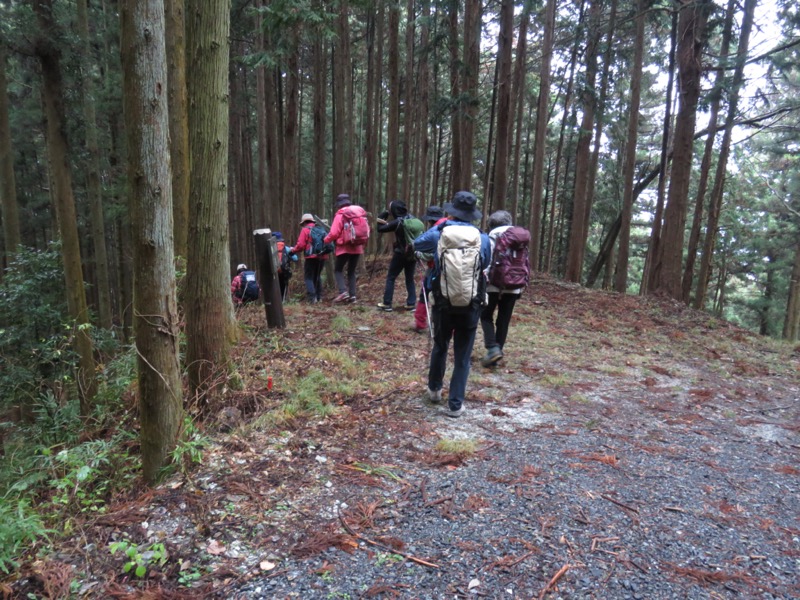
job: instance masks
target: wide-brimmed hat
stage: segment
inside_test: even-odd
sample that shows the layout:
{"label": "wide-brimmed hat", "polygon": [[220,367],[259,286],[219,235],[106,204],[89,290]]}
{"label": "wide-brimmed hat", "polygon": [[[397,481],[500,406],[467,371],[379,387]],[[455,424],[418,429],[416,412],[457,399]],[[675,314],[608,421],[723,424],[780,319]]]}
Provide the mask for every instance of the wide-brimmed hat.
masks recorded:
{"label": "wide-brimmed hat", "polygon": [[278,240],[281,240],[282,242],[283,238],[282,233],[279,231],[275,231],[271,234]]}
{"label": "wide-brimmed hat", "polygon": [[247,270],[247,266],[246,265],[242,263],[237,266],[237,270],[236,268],[237,273],[241,271]]}
{"label": "wide-brimmed hat", "polygon": [[432,205],[427,208],[422,220],[428,222],[436,222],[444,216],[444,212],[442,208],[438,206]]}
{"label": "wide-brimmed hat", "polygon": [[341,208],[346,206],[350,206],[352,203],[349,194],[344,193],[338,195],[336,199],[335,206],[337,208]]}
{"label": "wide-brimmed hat", "polygon": [[300,225],[304,225],[306,223],[310,222],[314,222],[315,220],[313,215],[309,213],[304,213],[301,218]]}
{"label": "wide-brimmed hat", "polygon": [[449,214],[463,221],[469,222],[478,220],[482,218],[482,212],[477,209],[477,198],[471,192],[465,191],[460,191],[455,193],[451,202],[444,204],[444,211]]}

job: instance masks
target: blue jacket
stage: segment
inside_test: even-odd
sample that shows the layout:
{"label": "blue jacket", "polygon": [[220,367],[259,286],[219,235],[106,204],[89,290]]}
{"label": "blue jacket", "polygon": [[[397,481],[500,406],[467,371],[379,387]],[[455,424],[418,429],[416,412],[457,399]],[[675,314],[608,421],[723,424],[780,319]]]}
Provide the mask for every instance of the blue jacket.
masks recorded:
{"label": "blue jacket", "polygon": [[[450,219],[439,226],[432,227],[415,239],[414,244],[415,251],[426,253],[433,254],[434,258],[434,267],[426,277],[426,288],[431,289],[431,281],[439,276],[440,271],[439,262],[437,251],[438,242],[441,234],[441,228],[450,225],[462,225],[475,226],[471,223]],[[489,237],[486,233],[481,232],[481,259],[482,269],[486,270],[489,266],[491,262],[491,243]]]}

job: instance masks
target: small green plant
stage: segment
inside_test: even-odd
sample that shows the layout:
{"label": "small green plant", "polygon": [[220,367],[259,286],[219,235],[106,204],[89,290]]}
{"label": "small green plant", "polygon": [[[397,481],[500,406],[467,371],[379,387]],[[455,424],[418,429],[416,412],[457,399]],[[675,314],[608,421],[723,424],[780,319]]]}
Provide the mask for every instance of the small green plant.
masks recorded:
{"label": "small green plant", "polygon": [[31,509],[27,501],[20,499],[11,499],[3,496],[0,500],[0,569],[5,573],[18,566],[17,559],[22,552],[40,538],[46,538],[50,531],[45,528],[36,512]]}
{"label": "small green plant", "polygon": [[128,573],[132,571],[136,577],[142,578],[146,575],[148,567],[157,566],[162,566],[166,563],[168,556],[166,549],[163,543],[155,543],[149,546],[146,551],[139,553],[139,547],[127,540],[110,543],[110,552],[113,556],[117,551],[121,551],[127,558],[123,566],[123,572]]}
{"label": "small green plant", "polygon": [[192,464],[198,464],[202,462],[205,449],[209,446],[209,439],[205,436],[195,427],[194,423],[190,417],[186,417],[184,421],[182,433],[171,454],[172,463],[180,468],[182,473],[187,474]]}
{"label": "small green plant", "polygon": [[403,561],[406,559],[402,556],[394,553],[385,553],[381,552],[376,555],[376,566],[392,565]]}
{"label": "small green plant", "polygon": [[542,383],[549,386],[554,387],[561,387],[569,383],[569,378],[565,375],[553,375],[547,374],[542,379]]}
{"label": "small green plant", "polygon": [[320,578],[326,583],[329,584],[333,583],[334,579],[334,578],[333,574],[331,570],[324,570],[319,573]]}
{"label": "small green plant", "polygon": [[402,483],[403,479],[401,477],[386,467],[380,466],[374,466],[362,463],[354,463],[352,466],[353,469],[360,471],[368,475],[382,477],[394,480]]}
{"label": "small green plant", "polygon": [[436,450],[443,453],[454,454],[461,456],[469,456],[474,455],[477,451],[477,441],[470,439],[448,439],[444,438],[437,441]]}
{"label": "small green plant", "polygon": [[352,322],[350,318],[345,315],[338,314],[331,320],[331,326],[333,331],[340,332],[344,332],[352,330]]}
{"label": "small green plant", "polygon": [[178,579],[178,583],[183,586],[187,587],[191,587],[193,583],[202,577],[202,573],[199,569],[195,567],[191,567],[186,569],[179,572]]}

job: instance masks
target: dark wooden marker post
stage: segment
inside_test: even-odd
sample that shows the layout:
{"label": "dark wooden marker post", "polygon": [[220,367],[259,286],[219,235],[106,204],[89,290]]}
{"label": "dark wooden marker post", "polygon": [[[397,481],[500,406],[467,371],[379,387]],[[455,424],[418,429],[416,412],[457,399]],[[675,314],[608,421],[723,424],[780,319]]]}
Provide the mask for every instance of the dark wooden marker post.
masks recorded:
{"label": "dark wooden marker post", "polygon": [[257,276],[262,292],[262,297],[265,307],[268,328],[285,328],[285,321],[278,277],[277,250],[276,241],[270,229],[259,229],[254,232],[256,254],[258,258],[258,269]]}

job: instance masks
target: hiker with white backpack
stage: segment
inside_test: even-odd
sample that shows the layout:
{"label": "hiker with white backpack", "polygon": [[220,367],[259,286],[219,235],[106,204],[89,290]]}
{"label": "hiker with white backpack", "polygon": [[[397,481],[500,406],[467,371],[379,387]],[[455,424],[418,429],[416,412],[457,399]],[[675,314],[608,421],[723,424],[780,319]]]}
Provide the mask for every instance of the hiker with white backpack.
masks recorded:
{"label": "hiker with white backpack", "polygon": [[441,412],[449,417],[459,417],[463,414],[466,388],[475,336],[482,308],[486,301],[486,284],[484,272],[490,264],[491,248],[489,237],[472,224],[483,216],[477,208],[477,198],[469,191],[460,191],[455,194],[451,202],[443,204],[447,220],[421,234],[414,242],[415,251],[433,254],[435,263],[426,286],[432,290],[431,317],[433,328],[433,347],[431,352],[427,386],[427,399],[432,405],[441,403],[447,356],[451,339],[453,340],[454,364],[448,392],[448,402]]}

